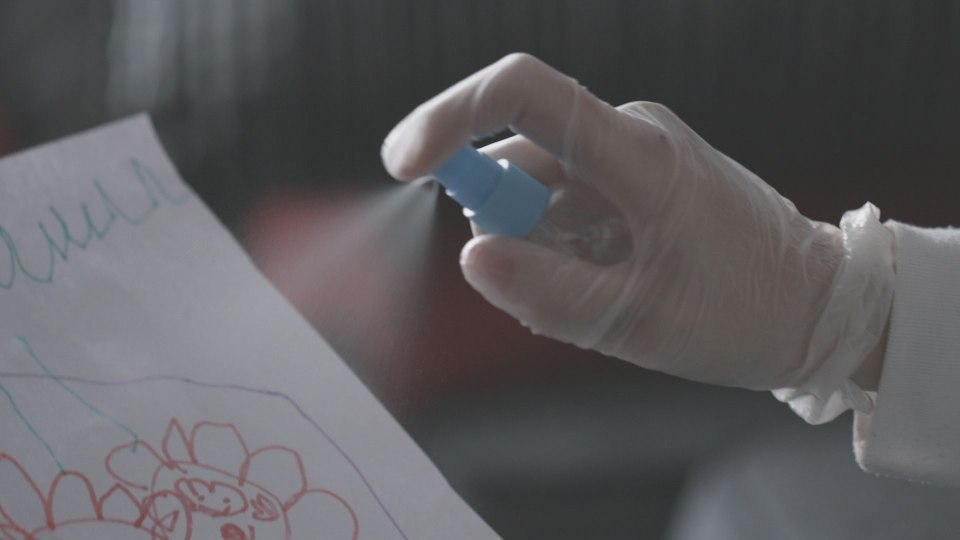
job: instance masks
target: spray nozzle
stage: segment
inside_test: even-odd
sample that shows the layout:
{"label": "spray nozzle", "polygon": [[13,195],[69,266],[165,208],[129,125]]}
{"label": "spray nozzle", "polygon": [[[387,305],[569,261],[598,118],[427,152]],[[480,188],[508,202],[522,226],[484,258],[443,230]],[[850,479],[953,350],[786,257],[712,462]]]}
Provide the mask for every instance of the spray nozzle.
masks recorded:
{"label": "spray nozzle", "polygon": [[525,237],[540,220],[550,203],[550,189],[507,160],[495,161],[470,146],[463,146],[434,172],[434,177],[446,188],[447,194],[463,206],[465,215],[489,233]]}

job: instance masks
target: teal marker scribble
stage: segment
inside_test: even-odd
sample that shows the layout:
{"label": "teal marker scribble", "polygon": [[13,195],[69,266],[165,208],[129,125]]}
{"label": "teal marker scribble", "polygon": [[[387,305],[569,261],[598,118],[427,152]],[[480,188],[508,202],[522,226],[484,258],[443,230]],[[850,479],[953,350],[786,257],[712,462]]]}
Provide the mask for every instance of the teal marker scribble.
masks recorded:
{"label": "teal marker scribble", "polygon": [[66,471],[50,446],[39,434],[20,409],[12,395],[4,385],[0,382],[0,393],[4,394],[12,407],[15,413],[35,438],[46,450],[55,463],[61,473]]}
{"label": "teal marker scribble", "polygon": [[0,252],[7,251],[7,263],[0,266],[0,289],[13,289],[19,275],[41,285],[54,283],[58,265],[70,262],[71,246],[82,251],[87,250],[94,239],[105,240],[118,221],[137,227],[146,224],[164,204],[179,205],[190,199],[193,194],[187,190],[179,194],[172,194],[157,177],[151,168],[135,158],[129,161],[133,176],[142,189],[143,198],[139,210],[133,210],[118,203],[97,178],[91,180],[100,205],[107,215],[101,224],[96,223],[89,206],[85,203],[80,204],[85,230],[77,236],[68,225],[61,210],[54,206],[47,207],[57,226],[50,227],[42,221],[38,221],[38,229],[48,249],[47,265],[43,270],[27,267],[19,250],[16,239],[0,224]]}
{"label": "teal marker scribble", "polygon": [[130,435],[133,439],[132,452],[136,452],[140,438],[135,432],[124,424],[103,412],[82,397],[58,377],[52,373],[44,363],[38,358],[25,338],[21,336],[16,336],[16,338],[33,362],[42,369],[44,373],[70,394],[95,415],[114,425]]}
{"label": "teal marker scribble", "polygon": [[151,169],[135,158],[131,160],[131,164],[140,182],[145,185],[149,181],[159,196],[166,201],[175,205],[183,203],[190,199],[192,195],[190,191],[185,191],[178,195],[171,194]]}

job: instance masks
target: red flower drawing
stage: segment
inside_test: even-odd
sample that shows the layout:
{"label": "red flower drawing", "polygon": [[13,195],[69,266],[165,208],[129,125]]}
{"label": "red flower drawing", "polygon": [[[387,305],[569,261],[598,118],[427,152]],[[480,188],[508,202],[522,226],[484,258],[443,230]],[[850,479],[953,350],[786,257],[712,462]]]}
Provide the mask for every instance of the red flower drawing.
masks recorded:
{"label": "red flower drawing", "polygon": [[[62,472],[54,480],[45,494],[21,465],[11,456],[0,453],[0,540],[89,540],[111,538],[120,538],[132,540],[189,540],[191,528],[190,515],[182,501],[175,493],[159,491],[138,499],[127,487],[117,484],[98,497],[88,477],[76,472]],[[162,515],[155,510],[164,509]]]}
{"label": "red flower drawing", "polygon": [[234,424],[198,422],[188,434],[176,418],[170,421],[159,452],[142,441],[122,445],[109,452],[104,465],[116,483],[103,493],[97,494],[91,481],[79,472],[68,471],[59,473],[44,491],[14,457],[0,453],[0,540],[101,540],[114,537],[129,540],[264,540],[320,537],[337,540],[357,540],[360,526],[355,512],[343,498],[329,490],[309,487],[302,457],[295,450],[277,445],[250,451]]}
{"label": "red flower drawing", "polygon": [[128,493],[138,494],[147,514],[162,521],[181,504],[189,521],[190,530],[186,539],[259,540],[324,537],[332,539],[355,540],[360,532],[357,516],[347,501],[332,491],[309,487],[303,461],[297,452],[287,447],[270,446],[251,451],[235,426],[227,423],[199,422],[188,433],[176,418],[169,422],[160,453],[145,442],[129,443],[113,449],[106,458],[106,469]]}

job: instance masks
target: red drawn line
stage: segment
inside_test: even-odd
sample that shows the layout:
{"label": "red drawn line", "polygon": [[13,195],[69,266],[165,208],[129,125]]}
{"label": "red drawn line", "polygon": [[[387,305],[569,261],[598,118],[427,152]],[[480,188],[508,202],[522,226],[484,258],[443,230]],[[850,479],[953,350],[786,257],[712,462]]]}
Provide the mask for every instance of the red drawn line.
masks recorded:
{"label": "red drawn line", "polygon": [[[37,483],[17,460],[8,454],[0,454],[0,466],[11,466],[22,480],[20,492],[14,493],[6,490],[1,496],[16,498],[18,507],[32,499],[36,505],[34,514],[43,516],[42,523],[30,523],[33,514],[14,515],[10,509],[4,509],[0,500],[0,540],[35,540],[49,537],[48,533],[58,531],[69,536],[69,530],[74,527],[92,525],[103,529],[107,537],[116,537],[120,530],[140,530],[148,532],[153,540],[191,540],[192,535],[191,516],[186,512],[181,512],[183,520],[173,520],[174,527],[167,527],[162,518],[154,519],[149,514],[148,509],[153,499],[171,495],[166,493],[153,494],[140,501],[127,489],[119,485],[114,486],[98,498],[91,481],[82,473],[71,471],[60,473],[54,478],[46,495],[42,493]],[[66,482],[82,486],[92,515],[57,519],[57,493]],[[108,515],[108,505],[113,502],[109,510],[114,511],[118,508],[117,503],[122,500],[127,502],[132,514],[128,517]],[[70,498],[71,509],[82,507],[85,502]]]}
{"label": "red drawn line", "polygon": [[[19,493],[0,494],[0,540],[34,540],[53,531],[68,537],[71,529],[92,526],[103,528],[105,537],[115,535],[114,527],[146,531],[155,540],[192,540],[194,533],[206,536],[213,531],[225,540],[254,540],[258,537],[291,539],[299,523],[291,522],[290,511],[300,504],[311,505],[303,515],[310,521],[318,515],[328,516],[345,529],[351,540],[358,539],[360,523],[356,512],[345,498],[328,489],[309,488],[302,456],[292,448],[279,445],[266,446],[251,452],[236,426],[230,423],[200,422],[194,424],[188,435],[179,420],[170,420],[162,442],[164,451],[160,454],[144,441],[123,444],[108,452],[104,462],[106,470],[117,482],[99,498],[92,482],[80,472],[68,471],[57,475],[45,494],[20,463],[11,456],[0,453],[0,467],[7,463],[23,480]],[[16,496],[19,508],[24,500],[36,500],[36,516],[43,516],[43,523],[30,523],[31,514],[21,515],[2,505],[4,496]],[[56,496],[60,489],[71,489],[70,509],[83,508],[83,501],[76,499],[76,489],[89,503],[89,516],[57,516],[65,499]],[[213,437],[223,454],[197,451],[205,437]],[[233,466],[210,462],[224,457],[235,460]],[[135,454],[127,451],[134,443],[141,449]],[[140,475],[149,481],[130,479],[129,475]],[[129,516],[110,515],[124,509]],[[230,439],[235,439],[236,448],[228,448]]]}
{"label": "red drawn line", "polygon": [[[396,531],[404,540],[408,537],[358,465],[346,451],[331,437],[329,433],[290,396],[278,391],[224,383],[205,382],[183,377],[170,375],[153,375],[128,379],[109,381],[70,376],[57,376],[65,381],[102,386],[126,386],[144,383],[163,382],[177,382],[202,388],[240,391],[280,399],[288,404],[328,442],[352,468]],[[44,375],[28,373],[0,372],[0,378],[25,379],[31,380],[49,378]],[[124,484],[136,489],[147,490],[152,483],[149,478],[140,483],[130,479],[125,479]],[[150,448],[149,453],[155,456],[160,455]],[[183,440],[189,439],[185,433],[179,437]],[[167,464],[172,468],[176,468],[178,464]],[[114,474],[115,478],[121,476]]]}

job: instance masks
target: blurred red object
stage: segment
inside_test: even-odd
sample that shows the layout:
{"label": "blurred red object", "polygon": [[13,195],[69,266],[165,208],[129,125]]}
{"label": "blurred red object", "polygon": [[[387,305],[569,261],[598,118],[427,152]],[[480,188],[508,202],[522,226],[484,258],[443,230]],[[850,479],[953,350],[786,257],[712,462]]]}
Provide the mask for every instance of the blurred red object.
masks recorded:
{"label": "blurred red object", "polygon": [[414,186],[394,187],[373,194],[355,191],[319,192],[280,190],[262,198],[246,222],[244,242],[261,270],[315,327],[393,413],[402,416],[456,394],[481,387],[569,375],[572,370],[593,370],[598,364],[583,357],[601,356],[529,334],[519,323],[489,305],[463,281],[458,264],[458,251],[470,233],[457,205]]}

